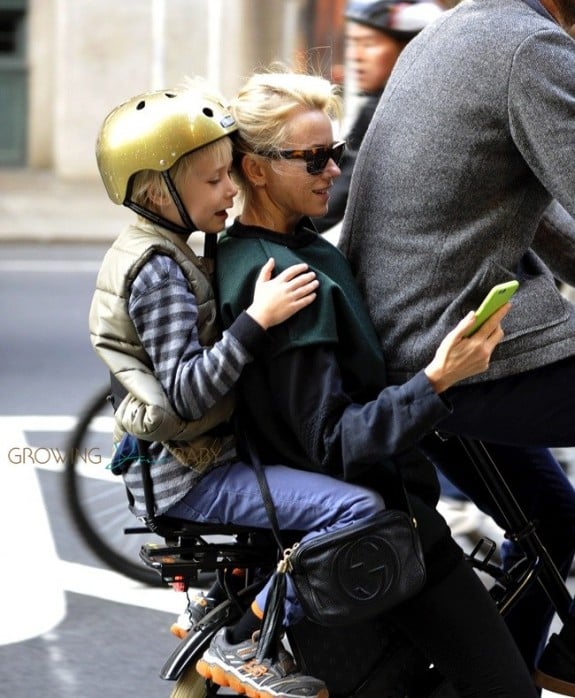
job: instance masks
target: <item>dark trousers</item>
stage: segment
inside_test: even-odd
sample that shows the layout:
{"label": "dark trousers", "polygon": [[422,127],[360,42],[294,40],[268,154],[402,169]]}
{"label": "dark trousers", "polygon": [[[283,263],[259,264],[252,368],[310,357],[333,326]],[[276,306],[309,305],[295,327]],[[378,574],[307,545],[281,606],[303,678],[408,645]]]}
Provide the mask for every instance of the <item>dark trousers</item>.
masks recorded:
{"label": "dark trousers", "polygon": [[[565,578],[569,572],[575,551],[575,491],[559,464],[546,447],[555,446],[575,446],[575,358],[500,380],[454,388],[447,394],[453,408],[453,414],[441,423],[441,431],[479,439],[483,441],[527,517],[537,522],[537,531],[555,563]],[[521,599],[507,617],[507,621],[529,666],[533,667],[546,640],[553,613],[552,606],[539,586],[535,585]],[[500,514],[494,510],[483,484],[455,440],[442,443],[428,439],[423,449],[439,469],[465,494],[505,529]],[[507,541],[502,552],[505,566],[510,566],[521,554],[517,546]]]}
{"label": "dark trousers", "polygon": [[453,408],[453,413],[440,424],[441,430],[480,439],[488,442],[518,446],[541,446],[545,447],[564,446],[575,446],[575,356],[534,370],[497,380],[452,388],[445,394]]}
{"label": "dark trousers", "polygon": [[[537,693],[529,672],[508,629],[484,589],[482,583],[467,563],[463,561],[437,584],[427,587],[423,592],[394,610],[392,615],[402,629],[432,660],[434,664],[454,685],[460,698],[484,698],[488,696],[497,696],[501,698],[536,698]],[[461,631],[462,618],[466,621],[467,631]]]}

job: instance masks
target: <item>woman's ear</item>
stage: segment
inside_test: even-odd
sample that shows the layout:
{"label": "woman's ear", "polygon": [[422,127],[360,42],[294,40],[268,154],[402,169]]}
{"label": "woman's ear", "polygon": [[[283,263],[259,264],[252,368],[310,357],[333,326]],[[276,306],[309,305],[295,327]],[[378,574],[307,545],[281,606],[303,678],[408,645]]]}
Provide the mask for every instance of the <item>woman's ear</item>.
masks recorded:
{"label": "woman's ear", "polygon": [[242,171],[249,184],[257,187],[262,186],[267,182],[266,169],[262,157],[255,154],[248,153],[244,155],[241,164]]}

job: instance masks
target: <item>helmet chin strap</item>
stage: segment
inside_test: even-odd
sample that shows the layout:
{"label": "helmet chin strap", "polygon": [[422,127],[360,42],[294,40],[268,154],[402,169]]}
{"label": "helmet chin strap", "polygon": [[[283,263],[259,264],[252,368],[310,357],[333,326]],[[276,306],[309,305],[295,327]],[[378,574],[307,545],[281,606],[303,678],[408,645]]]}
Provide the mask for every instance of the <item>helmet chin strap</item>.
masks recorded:
{"label": "helmet chin strap", "polygon": [[163,171],[161,174],[164,180],[184,225],[180,225],[173,222],[154,212],[144,208],[130,199],[126,199],[124,205],[145,218],[177,234],[186,236],[186,238],[192,233],[199,229],[192,221],[170,176],[168,171]]}
{"label": "helmet chin strap", "polygon": [[197,226],[192,221],[185,207],[170,175],[168,170],[161,172],[163,178],[175,204],[186,229],[187,229],[191,232],[198,230]]}

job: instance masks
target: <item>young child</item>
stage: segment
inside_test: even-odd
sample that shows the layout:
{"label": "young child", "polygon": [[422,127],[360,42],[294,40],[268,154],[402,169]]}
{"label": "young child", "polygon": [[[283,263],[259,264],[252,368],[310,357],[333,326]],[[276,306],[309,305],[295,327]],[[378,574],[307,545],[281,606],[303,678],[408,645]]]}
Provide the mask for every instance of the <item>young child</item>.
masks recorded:
{"label": "young child", "polygon": [[[255,472],[236,455],[232,422],[233,404],[232,389],[243,368],[268,347],[267,329],[281,322],[314,301],[318,282],[306,264],[295,264],[272,279],[274,260],[266,260],[245,311],[221,334],[207,261],[196,256],[186,242],[191,233],[199,229],[212,236],[221,231],[237,190],[230,177],[235,121],[220,100],[202,85],[193,83],[179,89],[140,94],[117,107],[105,119],[96,145],[99,170],[112,202],[130,207],[139,215],[119,236],[104,257],[90,311],[90,329],[92,344],[126,394],[117,409],[115,441],[122,451],[127,440],[137,437],[146,441],[156,514],[197,521],[269,527]],[[254,667],[258,635],[269,584],[261,592],[237,625],[219,632],[210,646],[210,660],[218,665],[218,683],[234,685],[241,693],[327,698],[325,683],[298,672],[291,656],[279,647],[275,655]],[[308,537],[373,517],[385,507],[380,494],[322,475],[274,465],[267,474],[271,490],[283,494],[275,500],[278,516],[294,530],[307,531]],[[123,476],[134,515],[146,519],[147,513],[140,461],[121,457]],[[303,616],[295,595],[288,593],[285,606],[286,624]],[[317,497],[317,506],[308,506],[310,493]]]}

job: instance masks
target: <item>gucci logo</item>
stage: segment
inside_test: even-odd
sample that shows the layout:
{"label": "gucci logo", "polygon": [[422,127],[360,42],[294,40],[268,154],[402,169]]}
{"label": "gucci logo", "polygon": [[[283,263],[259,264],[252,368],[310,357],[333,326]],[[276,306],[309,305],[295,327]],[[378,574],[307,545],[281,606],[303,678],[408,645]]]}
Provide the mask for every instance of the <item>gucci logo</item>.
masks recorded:
{"label": "gucci logo", "polygon": [[399,565],[395,552],[384,539],[376,536],[366,536],[360,540],[351,542],[346,545],[339,551],[336,568],[341,589],[350,597],[359,601],[368,601],[385,592],[396,576]]}

